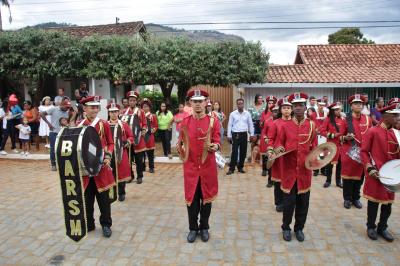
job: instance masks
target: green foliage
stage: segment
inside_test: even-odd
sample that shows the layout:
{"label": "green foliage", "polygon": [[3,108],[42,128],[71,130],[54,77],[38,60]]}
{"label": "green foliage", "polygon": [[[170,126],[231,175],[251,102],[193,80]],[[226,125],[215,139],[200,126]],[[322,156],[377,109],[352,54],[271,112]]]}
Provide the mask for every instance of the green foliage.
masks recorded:
{"label": "green foliage", "polygon": [[374,42],[365,38],[359,28],[343,28],[328,36],[328,40],[329,44],[374,44]]}
{"label": "green foliage", "polygon": [[[145,91],[140,94],[141,98],[141,99],[146,98],[150,99],[150,100],[152,103],[152,108],[151,108],[154,113],[159,110],[161,103],[165,101],[163,94],[160,92],[152,92],[148,90]],[[171,98],[171,103],[167,106],[169,106],[169,110],[173,113],[178,109],[179,104],[177,95],[172,95]]]}

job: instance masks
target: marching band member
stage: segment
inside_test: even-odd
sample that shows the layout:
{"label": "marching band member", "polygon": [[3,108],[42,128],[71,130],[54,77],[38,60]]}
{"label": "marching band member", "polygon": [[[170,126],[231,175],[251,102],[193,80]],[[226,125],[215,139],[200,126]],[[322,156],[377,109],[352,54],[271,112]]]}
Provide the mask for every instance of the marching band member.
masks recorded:
{"label": "marching band member", "polygon": [[336,165],[336,174],[335,172],[336,180],[336,187],[342,187],[341,180],[341,168],[340,151],[341,147],[340,142],[340,130],[344,125],[345,122],[341,115],[342,105],[340,102],[335,102],[328,107],[329,111],[328,118],[324,120],[323,124],[320,128],[320,134],[327,138],[327,142],[335,143],[337,150],[336,154],[331,163],[326,166],[326,171],[327,177],[326,181],[323,186],[326,188],[330,186],[332,176],[333,166]]}
{"label": "marching band member", "polygon": [[[151,102],[148,98],[144,98],[141,102],[141,107],[145,115],[146,120],[148,124],[147,125],[149,137],[146,142],[146,138],[145,140],[146,150],[146,154],[149,162],[149,171],[150,173],[154,173],[154,161],[155,139],[155,132],[157,131],[158,127],[158,122],[157,117],[156,115],[151,113]],[[150,124],[150,129],[149,127]]]}
{"label": "marching band member", "polygon": [[272,113],[272,109],[275,105],[277,101],[277,98],[271,95],[267,97],[266,96],[267,106],[261,116],[260,122],[261,126],[260,148],[260,153],[262,160],[262,176],[266,176],[268,172],[268,180],[267,187],[272,187],[273,184],[271,178],[271,171],[267,170],[267,161],[268,159],[266,154],[267,150],[267,145],[266,141],[267,137],[267,131],[273,120]]}
{"label": "marching band member", "polygon": [[[218,185],[217,166],[215,156],[215,152],[220,149],[220,123],[215,117],[205,114],[207,92],[203,90],[192,90],[188,92],[193,110],[193,114],[187,117],[182,121],[179,139],[177,144],[178,150],[182,153],[180,149],[182,141],[190,146],[185,152],[188,159],[183,163],[185,196],[187,206],[189,221],[189,232],[186,240],[190,243],[194,242],[199,232],[202,241],[207,242],[209,238],[209,217],[211,213],[211,203],[216,197],[218,193]],[[198,217],[200,213],[200,224],[198,224]]]}
{"label": "marching band member", "polygon": [[114,103],[110,103],[107,107],[109,114],[109,124],[112,125],[117,125],[117,124],[121,127],[122,131],[122,140],[124,145],[122,159],[119,163],[117,171],[118,189],[118,201],[124,201],[126,196],[125,190],[126,182],[131,179],[131,171],[128,153],[131,151],[129,149],[133,142],[133,134],[131,129],[127,123],[119,120],[120,105]]}
{"label": "marching band member", "polygon": [[99,135],[104,152],[103,165],[98,175],[93,177],[83,176],[83,183],[85,191],[85,203],[87,211],[87,220],[88,232],[89,232],[95,229],[95,220],[93,216],[94,212],[94,202],[96,197],[100,212],[100,224],[101,224],[104,237],[110,237],[112,233],[111,228],[112,224],[111,211],[111,203],[108,194],[108,190],[115,185],[115,182],[110,165],[114,146],[113,138],[111,133],[110,126],[107,121],[101,119],[97,116],[100,109],[100,102],[101,96],[90,96],[80,101],[86,114],[86,118],[80,122],[78,126],[90,126],[94,127]]}
{"label": "marching band member", "polygon": [[[387,241],[391,242],[395,239],[387,229],[387,224],[391,211],[391,206],[394,200],[394,193],[386,189],[382,184],[380,180],[379,172],[380,168],[388,161],[396,159],[400,159],[400,146],[393,130],[391,130],[396,124],[400,116],[400,104],[393,104],[380,110],[382,114],[382,120],[378,125],[368,130],[362,141],[361,154],[362,161],[365,167],[364,169],[366,174],[365,182],[363,192],[364,197],[368,200],[367,217],[367,234],[370,239],[377,240],[378,234],[382,236]],[[377,216],[379,205],[381,203],[381,209],[380,218],[377,229],[375,223]]]}
{"label": "marching band member", "polygon": [[[315,141],[316,145],[322,144],[326,142],[326,138],[320,134],[320,129],[327,118],[329,110],[326,106],[327,103],[326,103],[324,99],[318,99],[317,102],[317,108],[315,113],[313,113],[313,117],[312,121],[314,121],[316,125],[317,137],[314,141]],[[326,168],[324,167],[322,168],[321,169],[321,173],[326,176]],[[317,170],[314,170],[314,176],[318,176],[320,172],[318,168]]]}
{"label": "marching band member", "polygon": [[296,239],[301,242],[305,239],[303,231],[307,216],[309,204],[310,192],[312,176],[312,171],[305,168],[305,159],[308,154],[315,145],[314,140],[316,136],[315,123],[305,117],[306,105],[308,96],[303,93],[295,93],[290,95],[288,100],[292,103],[294,116],[292,120],[284,124],[278,134],[277,141],[274,145],[277,152],[288,151],[292,151],[282,157],[285,163],[285,171],[281,180],[281,188],[283,192],[283,201],[284,203],[283,214],[282,232],[284,241],[291,241],[291,230],[290,225],[295,211],[295,223],[294,228]]}
{"label": "marching band member", "polygon": [[[137,145],[134,144],[131,149],[131,170],[133,165],[133,161],[135,161],[136,167],[137,179],[137,183],[141,185],[143,178],[143,171],[144,167],[143,162],[144,158],[144,153],[146,150],[146,145],[143,136],[147,131],[147,127],[146,120],[143,110],[137,107],[137,101],[139,97],[138,93],[134,91],[129,91],[126,95],[128,99],[129,107],[123,111],[123,116],[132,115],[136,116],[142,129],[142,135]],[[133,171],[131,173],[132,181],[134,177]],[[134,136],[137,137],[139,136]]]}
{"label": "marching band member", "polygon": [[342,166],[341,169],[342,173],[344,206],[347,209],[351,208],[352,203],[356,208],[361,209],[362,205],[360,201],[360,191],[364,177],[363,166],[360,160],[359,148],[361,147],[363,137],[366,133],[368,129],[372,126],[372,122],[369,116],[361,114],[366,99],[361,94],[357,94],[349,97],[348,102],[351,106],[351,113],[347,115],[345,122],[340,130],[340,139],[342,146],[340,150],[341,154],[340,154]]}
{"label": "marching band member", "polygon": [[[275,118],[271,127],[268,131],[267,136],[268,140],[267,147],[268,152],[267,153],[269,158],[273,155],[274,147],[275,143],[279,142],[277,138],[279,133],[283,125],[292,120],[291,114],[292,112],[292,104],[289,102],[287,97],[284,98],[279,100],[277,104],[277,108],[278,112]],[[283,175],[284,171],[284,165],[283,158],[276,158],[272,166],[271,173],[271,178],[274,183],[274,200],[277,212],[283,212],[283,193],[281,189],[281,179]]]}

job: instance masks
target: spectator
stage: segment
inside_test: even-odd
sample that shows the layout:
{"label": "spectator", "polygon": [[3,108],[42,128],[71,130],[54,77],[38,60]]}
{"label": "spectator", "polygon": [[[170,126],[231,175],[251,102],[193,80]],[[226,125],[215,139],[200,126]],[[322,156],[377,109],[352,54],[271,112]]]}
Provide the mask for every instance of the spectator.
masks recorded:
{"label": "spectator", "polygon": [[29,155],[29,144],[31,132],[31,128],[29,125],[29,120],[26,116],[22,119],[23,123],[15,126],[18,130],[19,128],[19,138],[22,144],[22,148],[21,155],[24,156],[24,155],[27,156]]}
{"label": "spectator", "polygon": [[186,101],[186,105],[185,103],[183,111],[187,113],[189,115],[191,115],[193,111],[193,109],[192,109],[190,100],[187,96]]}
{"label": "spectator", "polygon": [[206,112],[205,113],[207,114],[211,114],[213,110],[212,103],[211,101],[208,101],[206,107]]}
{"label": "spectator", "polygon": [[[50,148],[49,137],[50,130],[49,127],[45,121],[41,118],[40,119],[39,132],[39,136],[43,138],[45,138],[46,142],[45,147],[49,149]],[[45,112],[52,108],[51,102],[50,100],[52,99],[48,96],[47,96],[43,98],[40,106],[39,107],[39,113]],[[49,120],[52,118],[49,115],[46,117],[48,121]],[[57,105],[58,106],[60,103],[57,104]]]}
{"label": "spectator", "polygon": [[[64,97],[61,102],[59,106],[55,106],[45,111],[40,114],[41,118],[46,122],[49,127],[50,131],[49,135],[50,147],[50,154],[51,168],[53,172],[57,170],[56,166],[54,146],[55,146],[55,142],[57,135],[61,128],[60,121],[62,117],[69,119],[70,115],[71,104],[68,97]],[[47,119],[48,114],[51,116],[51,120],[49,122]]]}
{"label": "spectator", "polygon": [[[232,143],[232,151],[229,170],[227,173],[227,175],[233,174],[236,167],[236,165],[239,173],[246,173],[243,169],[247,151],[248,134],[250,134],[250,138],[253,143],[255,141],[254,136],[254,128],[250,113],[244,109],[244,99],[237,99],[236,102],[237,106],[237,110],[230,113],[227,131],[228,131],[227,137],[230,143]],[[240,150],[239,163],[238,160],[238,152],[239,148]]]}
{"label": "spectator", "polygon": [[79,103],[82,98],[81,94],[80,93],[79,89],[76,89],[74,92],[74,96],[77,103]]}
{"label": "spectator", "polygon": [[62,87],[58,89],[58,94],[54,99],[54,105],[57,106],[59,105],[63,97],[65,96],[65,92],[64,87],[63,89]]}
{"label": "spectator", "polygon": [[174,117],[174,121],[176,124],[176,137],[180,137],[179,136],[180,125],[184,118],[188,117],[190,114],[184,111],[185,108],[184,104],[180,103],[178,109],[178,113],[176,113]]}
{"label": "spectator", "polygon": [[86,82],[81,82],[80,84],[79,93],[81,98],[87,98],[89,93],[89,92],[87,88]]}
{"label": "spectator", "polygon": [[379,97],[375,100],[375,104],[374,108],[371,109],[371,114],[372,122],[374,126],[378,124],[379,124],[382,114],[378,110],[384,107],[384,101],[383,97]]}
{"label": "spectator", "polygon": [[19,152],[16,148],[16,136],[17,130],[14,126],[19,125],[21,120],[23,111],[22,110],[18,104],[19,101],[15,94],[11,94],[13,95],[10,95],[9,100],[7,106],[5,106],[5,111],[7,123],[6,126],[6,130],[4,131],[3,138],[0,149],[0,154],[4,155],[8,154],[7,153],[4,149],[9,136],[11,140],[11,148],[14,153],[18,153]]}
{"label": "spectator", "polygon": [[7,101],[4,101],[0,102],[0,147],[3,139],[3,135],[6,129],[7,123],[6,115],[5,110],[5,106],[7,106]]}
{"label": "spectator", "polygon": [[223,122],[224,122],[226,118],[224,113],[221,110],[221,105],[219,101],[215,101],[213,105],[213,111],[218,119],[219,119],[220,125],[220,135],[221,135],[220,140],[221,146],[223,143],[223,139],[224,131]]}
{"label": "spectator", "polygon": [[368,97],[369,97],[367,93],[362,93],[362,96],[366,97],[365,98],[365,103],[361,112],[361,114],[363,114],[369,116],[371,114],[369,101]]}
{"label": "spectator", "polygon": [[168,110],[168,106],[165,102],[161,102],[160,108],[156,113],[157,118],[158,122],[158,133],[162,142],[162,144],[164,156],[168,156],[171,160],[172,158],[171,149],[171,145],[172,131],[171,126],[173,122],[173,114]]}
{"label": "spectator", "polygon": [[312,108],[314,108],[315,111],[317,108],[317,100],[315,96],[310,96],[309,101],[309,106],[308,104],[307,109]]}
{"label": "spectator", "polygon": [[[28,125],[30,128],[30,137],[31,143],[33,140],[35,144],[36,142],[36,147],[38,151],[39,149],[39,135],[38,137],[39,129],[39,121],[40,117],[39,116],[39,112],[37,108],[32,106],[32,103],[29,101],[25,101],[24,104],[24,111],[23,115],[28,121]],[[21,131],[20,134],[21,136]]]}

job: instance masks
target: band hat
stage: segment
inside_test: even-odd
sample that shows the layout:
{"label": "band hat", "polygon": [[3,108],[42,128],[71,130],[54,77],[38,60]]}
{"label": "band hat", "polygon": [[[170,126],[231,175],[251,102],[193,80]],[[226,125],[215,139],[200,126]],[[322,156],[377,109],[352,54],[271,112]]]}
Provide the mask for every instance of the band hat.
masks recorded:
{"label": "band hat", "polygon": [[365,103],[366,102],[366,98],[360,94],[356,94],[354,95],[349,97],[348,99],[348,103],[351,104],[357,102]]}
{"label": "band hat", "polygon": [[140,101],[140,105],[142,108],[144,104],[146,104],[150,106],[151,108],[152,105],[151,100],[147,98],[143,98],[141,102]]}
{"label": "band hat", "polygon": [[400,114],[400,103],[395,103],[393,104],[380,109],[379,112],[384,113],[396,114]]}
{"label": "band hat", "polygon": [[391,105],[395,103],[400,103],[400,98],[395,97],[395,98],[390,99],[388,103],[388,105]]}
{"label": "band hat", "polygon": [[334,102],[336,103],[333,103],[327,107],[330,109],[341,109],[342,107],[342,103],[340,102]]}
{"label": "band hat", "polygon": [[108,110],[109,111],[119,111],[120,109],[120,105],[115,103],[111,103],[106,106],[106,107]]}
{"label": "band hat", "polygon": [[210,95],[205,90],[201,89],[196,89],[188,92],[187,96],[192,100],[204,100]]}
{"label": "band hat", "polygon": [[43,102],[47,99],[51,100],[51,97],[49,96],[45,96],[44,98],[43,96],[42,102]]}
{"label": "band hat", "polygon": [[277,98],[275,96],[271,95],[267,97],[266,96],[266,100],[267,102],[272,101],[275,103],[277,102]]}
{"label": "band hat", "polygon": [[308,95],[304,93],[298,92],[291,94],[288,99],[292,104],[295,103],[306,103],[308,98]]}
{"label": "band hat", "polygon": [[288,97],[285,97],[281,99],[277,102],[278,108],[281,106],[285,105],[289,106],[293,106],[292,105],[289,100]]}
{"label": "band hat", "polygon": [[130,91],[126,94],[126,98],[132,97],[137,98],[139,98],[139,93],[135,91]]}
{"label": "band hat", "polygon": [[322,100],[324,99],[318,99],[317,102],[317,104],[325,106],[327,104]]}
{"label": "band hat", "polygon": [[81,104],[88,106],[99,106],[100,104],[100,99],[102,99],[102,97],[97,95],[93,96],[91,96],[87,97],[80,101]]}

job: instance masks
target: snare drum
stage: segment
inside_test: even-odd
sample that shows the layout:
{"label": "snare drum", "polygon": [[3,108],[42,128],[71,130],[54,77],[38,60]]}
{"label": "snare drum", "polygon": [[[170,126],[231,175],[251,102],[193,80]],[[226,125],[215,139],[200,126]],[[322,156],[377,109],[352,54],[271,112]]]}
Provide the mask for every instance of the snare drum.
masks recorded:
{"label": "snare drum", "polygon": [[394,192],[399,191],[400,187],[400,159],[396,159],[398,160],[393,160],[389,161],[382,166],[379,171],[380,178],[380,182],[385,186],[385,188],[392,192]]}

